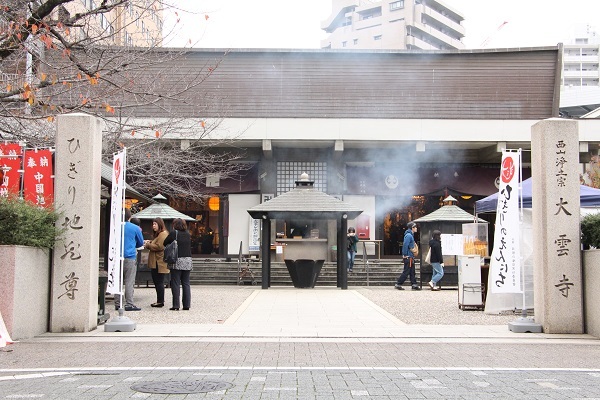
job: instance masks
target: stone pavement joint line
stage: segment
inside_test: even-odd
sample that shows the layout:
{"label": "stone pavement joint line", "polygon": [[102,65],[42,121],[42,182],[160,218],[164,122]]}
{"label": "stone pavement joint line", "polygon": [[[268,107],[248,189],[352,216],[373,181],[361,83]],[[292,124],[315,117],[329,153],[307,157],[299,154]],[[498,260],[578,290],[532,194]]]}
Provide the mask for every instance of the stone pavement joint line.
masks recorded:
{"label": "stone pavement joint line", "polygon": [[[26,375],[10,375],[0,376],[0,380],[41,378],[68,375],[82,376],[87,375],[116,375],[114,374],[104,374],[84,373],[88,372],[101,371],[122,372],[143,371],[149,372],[156,371],[224,371],[278,371],[286,372],[303,371],[433,371],[468,371],[477,376],[484,376],[486,372],[577,372],[588,373],[592,376],[598,377],[600,368],[526,368],[478,367],[386,367],[342,366],[320,367],[309,366],[305,367],[269,367],[257,366],[253,367],[239,366],[209,366],[205,367],[188,366],[184,367],[101,367],[95,368],[91,367],[75,368],[40,368],[0,369],[0,374],[12,374],[32,372],[37,373]],[[417,376],[413,373],[402,373],[403,377],[408,378]],[[196,374],[200,375],[221,375],[219,374]],[[528,379],[528,381],[535,381],[535,379]],[[549,379],[543,379],[545,383]]]}

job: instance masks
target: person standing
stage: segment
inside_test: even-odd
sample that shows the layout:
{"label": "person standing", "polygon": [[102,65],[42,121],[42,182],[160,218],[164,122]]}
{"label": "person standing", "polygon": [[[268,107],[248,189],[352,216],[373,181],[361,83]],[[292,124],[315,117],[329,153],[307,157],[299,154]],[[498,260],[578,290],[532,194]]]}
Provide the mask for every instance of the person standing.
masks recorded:
{"label": "person standing", "polygon": [[355,260],[355,256],[357,251],[357,244],[359,240],[357,236],[353,227],[349,227],[347,235],[347,243],[348,265],[348,272],[353,272],[353,268]]}
{"label": "person standing", "polygon": [[[131,211],[125,208],[125,220],[123,238],[123,247],[122,251],[123,261],[123,283],[124,287],[125,311],[140,311],[141,309],[134,304],[134,288],[137,269],[137,248],[143,246],[144,242],[140,227],[130,222],[131,216]],[[115,308],[118,310],[122,305],[122,298],[121,294],[114,294]]]}
{"label": "person standing", "polygon": [[436,291],[441,289],[437,284],[442,278],[444,276],[443,265],[443,257],[441,243],[441,232],[438,230],[434,230],[432,234],[432,239],[428,242],[431,250],[430,259],[431,266],[432,264],[433,273],[431,281],[428,283],[432,290]]}
{"label": "person standing", "polygon": [[169,310],[178,311],[180,307],[180,286],[182,289],[181,304],[184,310],[190,310],[191,300],[190,275],[192,268],[191,245],[191,236],[187,229],[187,224],[183,219],[179,218],[174,220],[172,225],[173,229],[168,235],[164,242],[165,246],[177,239],[178,253],[176,264],[170,266],[171,272],[171,278],[170,282],[172,295],[172,308]]}
{"label": "person standing", "polygon": [[170,273],[166,263],[163,259],[164,255],[164,242],[168,235],[164,222],[161,217],[155,217],[152,224],[153,235],[153,239],[145,242],[144,247],[149,250],[148,261],[148,266],[150,269],[157,296],[156,302],[151,304],[151,307],[164,307],[164,294],[165,290],[164,285],[164,276]]}
{"label": "person standing", "polygon": [[394,287],[399,290],[404,290],[402,285],[408,276],[410,279],[412,290],[421,290],[417,283],[415,274],[414,255],[412,251],[416,245],[414,238],[414,234],[417,230],[417,225],[413,222],[409,222],[407,225],[407,230],[405,231],[402,249],[402,256],[404,268],[402,273],[398,278]]}

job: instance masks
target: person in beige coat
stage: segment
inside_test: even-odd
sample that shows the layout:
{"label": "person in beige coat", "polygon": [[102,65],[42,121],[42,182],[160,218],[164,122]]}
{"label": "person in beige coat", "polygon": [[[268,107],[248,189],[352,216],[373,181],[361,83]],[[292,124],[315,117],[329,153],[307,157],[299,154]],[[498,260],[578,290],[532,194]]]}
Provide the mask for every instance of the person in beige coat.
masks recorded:
{"label": "person in beige coat", "polygon": [[164,277],[170,273],[166,263],[163,259],[164,253],[164,241],[168,234],[169,233],[166,228],[163,220],[159,216],[153,220],[152,228],[153,230],[153,239],[145,241],[144,248],[149,249],[148,266],[151,270],[151,274],[157,295],[157,301],[151,304],[152,307],[163,307],[165,290],[164,283]]}

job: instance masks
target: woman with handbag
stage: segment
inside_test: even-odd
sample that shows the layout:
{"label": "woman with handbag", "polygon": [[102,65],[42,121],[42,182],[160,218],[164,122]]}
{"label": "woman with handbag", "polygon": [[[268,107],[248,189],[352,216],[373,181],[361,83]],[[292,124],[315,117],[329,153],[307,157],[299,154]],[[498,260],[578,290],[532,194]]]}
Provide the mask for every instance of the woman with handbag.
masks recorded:
{"label": "woman with handbag", "polygon": [[157,296],[156,302],[151,304],[152,307],[164,307],[164,276],[168,274],[169,270],[163,259],[164,255],[164,242],[168,235],[164,222],[159,216],[153,220],[152,228],[153,230],[153,239],[145,241],[144,247],[149,250],[148,265],[151,270],[151,274]]}
{"label": "woman with handbag", "polygon": [[170,310],[178,311],[180,308],[180,286],[182,289],[182,302],[183,310],[189,310],[191,303],[190,275],[192,268],[191,245],[191,236],[187,229],[187,224],[183,219],[178,218],[173,221],[172,225],[173,231],[171,231],[165,240],[165,246],[177,240],[178,255],[175,264],[169,264],[169,268],[171,273],[171,278],[170,282],[173,301],[172,306]]}

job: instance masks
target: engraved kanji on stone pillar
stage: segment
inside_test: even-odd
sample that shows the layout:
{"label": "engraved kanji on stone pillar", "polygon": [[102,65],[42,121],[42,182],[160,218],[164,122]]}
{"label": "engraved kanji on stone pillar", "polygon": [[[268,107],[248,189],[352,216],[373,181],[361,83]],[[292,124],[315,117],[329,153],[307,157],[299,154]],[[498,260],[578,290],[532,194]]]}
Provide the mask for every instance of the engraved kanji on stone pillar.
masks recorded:
{"label": "engraved kanji on stone pillar", "polygon": [[548,119],[537,123],[532,128],[532,199],[534,250],[534,292],[535,322],[541,324],[545,333],[583,333],[583,312],[580,237],[580,191],[579,168],[579,133],[577,120]]}
{"label": "engraved kanji on stone pillar", "polygon": [[97,327],[98,299],[100,193],[102,133],[103,122],[97,118],[82,114],[72,114],[57,117],[57,126],[55,165],[55,207],[62,215],[58,222],[66,231],[63,240],[57,242],[54,249],[54,264],[51,288],[51,307],[50,332],[87,332]]}

